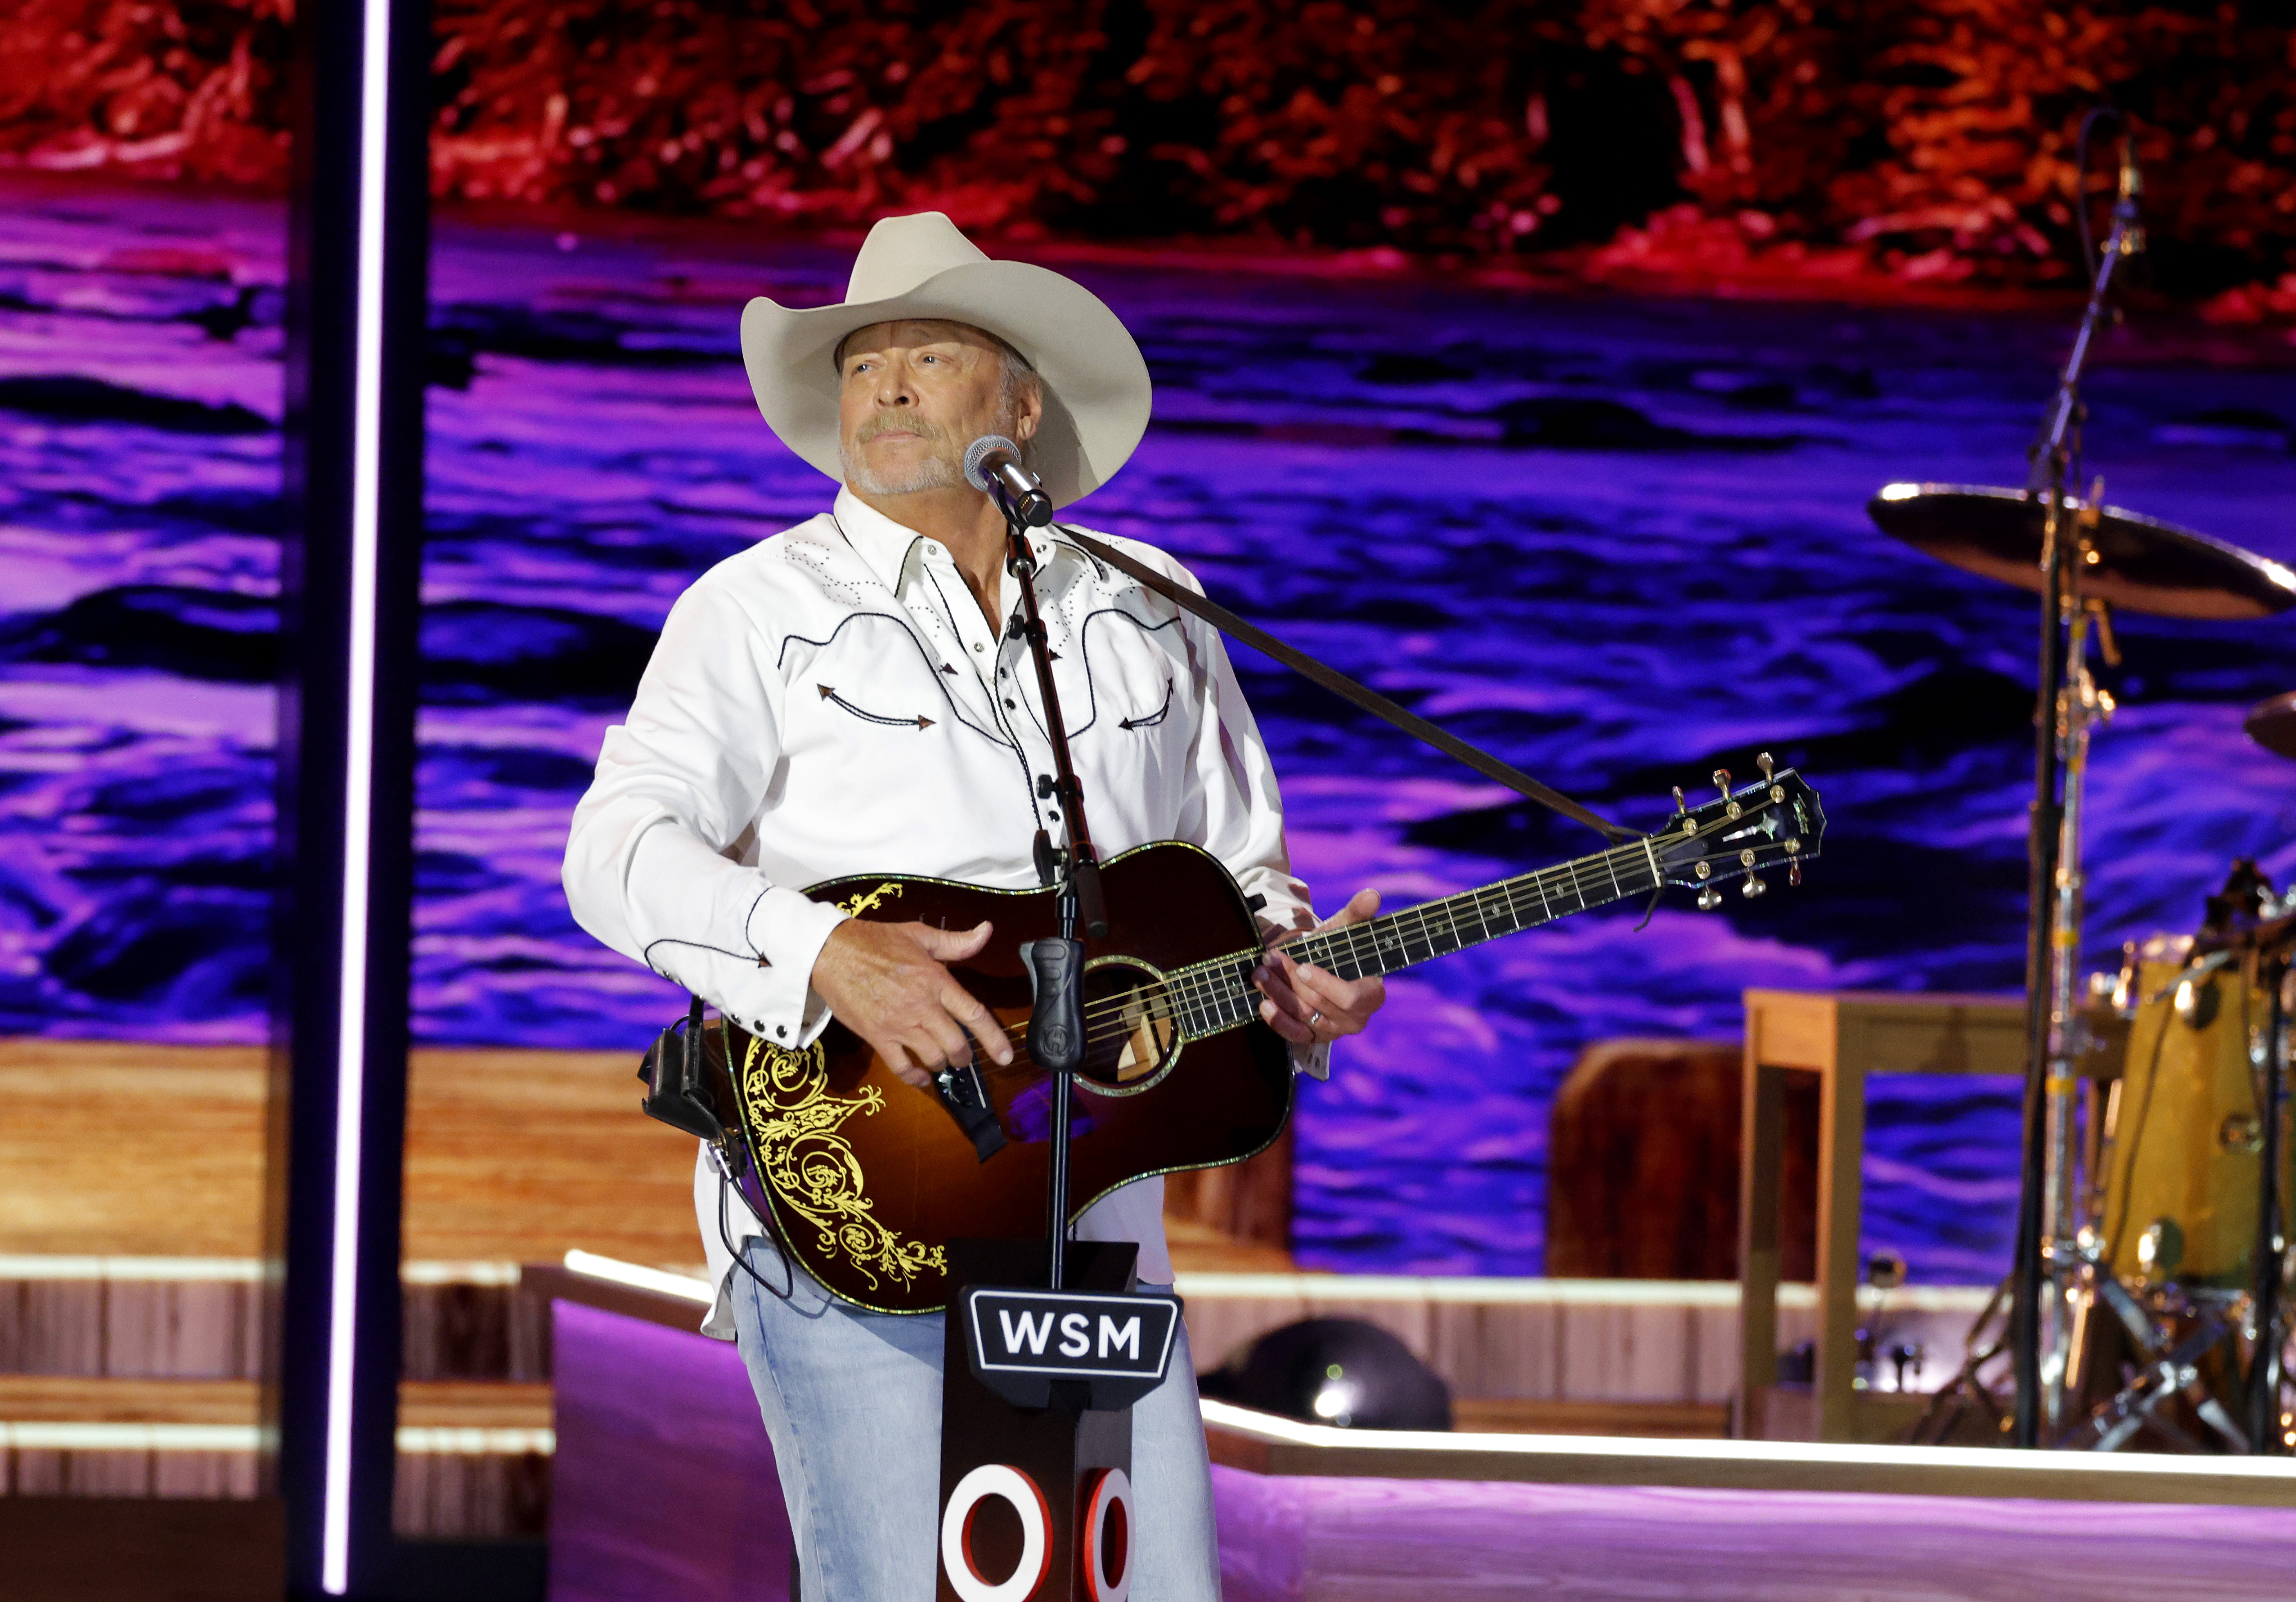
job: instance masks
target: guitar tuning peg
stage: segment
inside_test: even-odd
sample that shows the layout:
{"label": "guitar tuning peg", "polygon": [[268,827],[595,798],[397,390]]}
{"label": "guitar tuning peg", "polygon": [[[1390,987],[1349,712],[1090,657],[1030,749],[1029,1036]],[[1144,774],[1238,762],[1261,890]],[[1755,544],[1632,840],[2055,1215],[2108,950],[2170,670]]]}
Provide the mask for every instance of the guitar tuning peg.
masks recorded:
{"label": "guitar tuning peg", "polygon": [[1722,904],[1722,894],[1717,888],[1710,884],[1701,890],[1696,899],[1696,905],[1701,910],[1712,911]]}
{"label": "guitar tuning peg", "polygon": [[1747,899],[1753,899],[1767,893],[1767,884],[1759,876],[1750,874],[1743,882],[1742,887],[1742,894]]}
{"label": "guitar tuning peg", "polygon": [[1774,763],[1771,754],[1766,752],[1759,754],[1755,760],[1757,767],[1760,769],[1766,785],[1773,780]]}
{"label": "guitar tuning peg", "polygon": [[1728,798],[1730,790],[1731,776],[1727,769],[1718,768],[1711,776],[1711,780],[1717,786],[1725,799]]}
{"label": "guitar tuning peg", "polygon": [[1801,865],[1799,859],[1790,860],[1789,867],[1788,881],[1790,887],[1800,888],[1802,883]]}
{"label": "guitar tuning peg", "polygon": [[1671,786],[1671,793],[1675,802],[1677,815],[1686,812],[1686,801],[1684,790],[1680,785]]}

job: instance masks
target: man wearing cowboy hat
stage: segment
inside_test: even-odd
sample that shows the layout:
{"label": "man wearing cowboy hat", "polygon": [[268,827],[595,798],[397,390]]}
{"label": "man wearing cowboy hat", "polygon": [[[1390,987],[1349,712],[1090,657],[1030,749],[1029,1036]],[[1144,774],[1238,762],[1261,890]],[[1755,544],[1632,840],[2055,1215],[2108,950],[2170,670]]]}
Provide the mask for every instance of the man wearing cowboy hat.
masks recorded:
{"label": "man wearing cowboy hat", "polygon": [[[1020,440],[1056,507],[1086,496],[1120,468],[1145,432],[1152,384],[1138,348],[1111,309],[1079,284],[1034,265],[988,259],[938,212],[881,221],[860,250],[844,304],[800,310],[753,300],[741,324],[745,363],[763,416],[790,449],[842,483],[831,511],[763,541],[707,572],[673,606],[626,724],[608,730],[594,785],[576,811],[563,877],[574,916],[595,937],[704,998],[760,1038],[800,1048],[836,1017],[917,1087],[980,1043],[1001,1064],[1012,1056],[1003,1030],[943,965],[980,952],[995,932],[861,921],[800,894],[802,886],[855,872],[920,874],[1007,889],[1035,886],[1035,831],[1062,832],[1045,722],[1025,645],[1002,627],[1017,604],[1000,509],[964,476],[963,453],[984,434]],[[704,1331],[740,1342],[774,1447],[802,1559],[806,1602],[912,1602],[934,1587],[941,1319],[871,1314],[839,1302],[781,1255],[701,1164],[695,1195],[717,1298]],[[1263,906],[1272,941],[1316,925],[1305,887],[1289,872],[1275,775],[1217,633],[1063,540],[1057,526],[1029,534],[1061,699],[1101,852],[1178,838],[1208,849]],[[1206,1454],[1184,1337],[1168,1380],[1135,1411],[1137,1596],[1171,1602],[1218,1595]],[[1347,982],[1272,951],[1260,974],[1263,1019],[1320,1075],[1330,1040],[1358,1031],[1384,998],[1378,978]],[[1137,1241],[1142,1281],[1169,1283],[1159,1178],[1129,1185],[1092,1206],[1075,1227],[1078,1238]],[[1116,542],[1185,583],[1185,570],[1151,546]],[[1378,898],[1364,891],[1332,923],[1370,917]]]}

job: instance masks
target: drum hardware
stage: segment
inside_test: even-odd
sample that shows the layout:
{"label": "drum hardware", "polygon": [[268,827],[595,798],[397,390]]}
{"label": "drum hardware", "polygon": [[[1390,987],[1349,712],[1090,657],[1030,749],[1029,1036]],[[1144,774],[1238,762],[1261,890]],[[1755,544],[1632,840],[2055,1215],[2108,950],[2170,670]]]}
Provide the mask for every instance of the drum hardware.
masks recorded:
{"label": "drum hardware", "polygon": [[[2076,992],[2083,894],[2079,823],[2091,728],[2110,718],[2112,702],[2088,672],[2089,632],[2107,665],[2117,663],[2111,610],[2200,620],[2250,619],[2279,613],[2296,603],[2296,571],[2193,531],[2105,504],[2101,479],[2079,499],[2081,385],[2093,340],[2107,316],[2116,267],[2141,240],[2133,181],[2124,183],[2103,249],[2086,262],[2093,280],[2076,335],[2030,455],[2031,470],[2023,490],[1898,481],[1883,487],[1867,507],[1882,530],[1939,560],[2039,595],[2034,797],[2030,816],[2027,974],[2029,1046],[2011,1343],[2014,1443],[2030,1448],[2064,1425],[2078,1272],[2074,1240],[2080,1202],[2095,1198],[2095,1167],[2086,1194],[2078,1193],[2082,1144],[2077,1105],[2081,1062],[2091,1054]],[[2089,136],[2101,122],[2127,119],[2103,107],[2083,119],[2076,159],[2085,182]],[[1947,1393],[1975,1385],[1976,1371],[1966,1365]],[[2296,709],[2291,709],[2289,742],[2296,751]]]}
{"label": "drum hardware", "polygon": [[1874,1252],[1868,1260],[1866,1281],[1876,1292],[1874,1306],[1863,1327],[1856,1330],[1856,1388],[1866,1390],[1880,1390],[1879,1381],[1885,1361],[1894,1371],[1893,1391],[1902,1393],[1907,1391],[1907,1369],[1917,1380],[1926,1351],[1921,1342],[1890,1339],[1890,1317],[1887,1294],[1906,1285],[1908,1267],[1902,1254],[1887,1249]]}
{"label": "drum hardware", "polygon": [[[2296,602],[2296,571],[2189,529],[2103,502],[2095,489],[2087,501],[2069,497],[2064,510],[2093,522],[2085,529],[2078,568],[2081,594],[2120,612],[2198,620],[2250,620],[2280,613]],[[1869,514],[1886,533],[1952,566],[2038,593],[2046,511],[2040,493],[2029,489],[1902,481],[1884,487],[1868,505]],[[2296,691],[2259,704],[2247,715],[2251,737],[2279,754],[2296,758]]]}
{"label": "drum hardware", "polygon": [[2136,1249],[2139,1269],[2138,1279],[2144,1284],[2166,1283],[2183,1261],[2184,1240],[2182,1230],[2174,1220],[2164,1217],[2152,1221],[2138,1238]]}
{"label": "drum hardware", "polygon": [[[2051,1321],[2063,1331],[2046,1376],[2061,1401],[2045,1443],[2062,1449],[2278,1453],[2296,1447],[2296,1396],[2286,1374],[2292,1326],[2282,1291],[2296,1264],[2289,1228],[2286,1079],[2292,1068],[2288,1020],[2296,1011],[2296,981],[2289,973],[2296,920],[2250,863],[2239,863],[2197,933],[2127,943],[2119,972],[2088,976],[2084,1025],[2095,1041],[2121,1031],[2117,1077],[2088,1105],[2082,1167],[2085,1222],[2069,1238],[2046,1242]],[[1997,1396],[2007,1356],[2012,1282],[1999,1286],[1971,1331],[1965,1363],[1931,1401],[1911,1437],[1917,1444],[2007,1435],[2011,1423]]]}
{"label": "drum hardware", "polygon": [[1942,1445],[1964,1440],[1972,1444],[1994,1443],[2008,1434],[2013,1421],[1996,1396],[1999,1376],[1988,1377],[1987,1371],[2006,1357],[2012,1281],[2005,1279],[1996,1289],[1970,1327],[1964,1361],[1952,1377],[1933,1394],[1906,1436],[1910,1445]]}
{"label": "drum hardware", "polygon": [[2296,967],[2284,933],[2289,923],[2288,904],[2296,900],[2296,885],[2277,903],[2267,896],[2260,909],[2266,915],[2254,937],[2259,941],[2257,967],[2277,966],[2268,981],[2272,1006],[2259,1070],[2258,1167],[2261,1181],[2249,1329],[2251,1348],[2247,1413],[2250,1437],[2259,1451],[2271,1453],[2296,1447],[2296,1412],[2287,1402],[2287,1332],[2291,1323],[2284,1298],[2291,1253],[2283,1187],[2287,1182],[2282,1146],[2288,1072],[2296,1049]]}
{"label": "drum hardware", "polygon": [[[2071,1427],[2054,1444],[2064,1448],[2111,1450],[2121,1449],[2148,1427],[2164,1436],[2177,1450],[2198,1454],[2210,1449],[2166,1412],[2167,1405],[2181,1399],[2216,1437],[2221,1450],[2245,1456],[2252,1450],[2251,1441],[2213,1388],[2208,1360],[2230,1341],[2242,1323],[2247,1298],[2242,1294],[2191,1302],[2154,1320],[2137,1343],[2140,1355],[2136,1376]],[[2105,1294],[2108,1302],[2129,1296],[2128,1291],[2106,1275],[2096,1282],[2113,1288]],[[2179,1339],[2175,1333],[2186,1322],[2193,1327]]]}
{"label": "drum hardware", "polygon": [[[2284,1370],[2290,1328],[2280,1294],[2288,1267],[2282,1129],[2291,984],[2283,906],[2251,863],[2240,862],[2210,908],[2201,935],[2189,941],[2156,939],[2144,947],[2131,993],[2143,992],[2120,1091],[2129,1096],[2128,1130],[2112,1130],[2107,1203],[2080,1238],[2087,1261],[2082,1302],[2111,1310],[2128,1350],[2120,1388],[2096,1402],[2059,1438],[2058,1445],[2116,1450],[2150,1431],[2174,1450],[2277,1452],[2294,1443]],[[2077,1356],[2113,1355],[2115,1342],[2085,1321],[2072,1348]],[[2131,1219],[2179,1196],[2186,1216],[2160,1212],[2126,1240]],[[2174,1080],[2182,1104],[2156,1110],[2155,1091]],[[2165,1113],[2164,1140],[2149,1150],[2144,1145],[2149,1121]],[[2257,1214],[2252,1227],[2240,1218],[2251,1171]],[[2070,1394],[2093,1392],[2075,1376]]]}
{"label": "drum hardware", "polygon": [[[2093,537],[2102,529],[2102,493],[2093,492],[2087,508],[2071,500],[2070,487],[2078,479],[2079,387],[2093,338],[2104,317],[2115,268],[2139,237],[2133,184],[2114,208],[2107,244],[2094,263],[2091,292],[2031,456],[2032,472],[2015,521],[2023,529],[2038,514],[2038,563],[2021,567],[2020,547],[2005,568],[1987,570],[2039,594],[2034,796],[2029,820],[2028,1049],[2011,1351],[2015,1401],[2013,1434],[2018,1446],[2038,1445],[2045,1406],[2045,1368],[2064,1301],[2044,1289],[2052,1228],[2062,1220],[2067,1179],[2056,1148],[2070,1121],[2055,1116],[2056,1089],[2070,1081],[2070,967],[2078,954],[2078,926],[2063,916],[2079,906],[2078,861],[2060,855],[2066,837],[2077,843],[2078,794],[2060,795],[2060,766],[2069,735],[2085,758],[2087,720],[2079,716],[2078,666],[2087,612],[2079,596],[2084,578],[2104,578],[2103,553]],[[1932,530],[1948,522],[1961,529],[1958,544],[1919,546],[1966,566],[1985,549],[1970,496],[1956,494],[1939,505],[1919,485],[1886,486],[1868,508],[1885,530]],[[2085,184],[2088,136],[2100,119],[2120,116],[2099,108],[2083,119],[2079,147],[2080,178]],[[2070,645],[2064,636],[2068,611],[2076,628]]]}
{"label": "drum hardware", "polygon": [[[2046,875],[2036,874],[2036,926],[2028,940],[2032,972],[2046,983],[2046,1028],[2037,1093],[2040,1234],[2031,1254],[2052,1284],[2035,1286],[2037,1431],[2064,1426],[2067,1355],[2076,1301],[2064,1253],[2051,1245],[2075,1234],[2080,1212],[2095,1212],[2103,1182],[2095,1134],[2113,1122],[2117,1085],[2080,1136],[2079,1088],[2102,1045],[2094,1021],[2103,1015],[2130,1018],[2144,1003],[2135,990],[2136,953],[2126,953],[2121,976],[2104,986],[2092,986],[2084,1009],[2076,979],[2083,903],[2081,826],[2091,733],[2113,714],[2113,697],[2095,682],[2090,653],[2118,666],[2113,611],[2198,619],[2258,618],[2296,606],[2296,571],[2204,536],[2105,503],[2100,481],[2085,499],[2052,500],[2052,492],[1906,483],[1888,485],[1868,506],[1878,526],[1916,548],[1966,570],[2046,592],[2038,558],[2052,550],[2062,520],[2073,548],[2058,603],[2062,657],[2042,675],[2058,683],[2047,757],[2037,757],[2037,818],[2054,814]],[[2234,956],[2214,954],[2169,986],[2179,1019],[2194,1029],[2207,1028],[2221,996],[2210,981]],[[2278,740],[2296,757],[2296,693],[2252,711],[2251,733]]]}

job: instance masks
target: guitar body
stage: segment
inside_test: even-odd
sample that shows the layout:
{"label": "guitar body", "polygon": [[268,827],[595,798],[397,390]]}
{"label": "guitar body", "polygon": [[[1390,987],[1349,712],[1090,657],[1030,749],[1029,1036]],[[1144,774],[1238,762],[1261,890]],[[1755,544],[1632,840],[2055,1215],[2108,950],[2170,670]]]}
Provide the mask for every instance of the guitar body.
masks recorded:
{"label": "guitar body", "polygon": [[[947,1303],[950,1238],[1046,1238],[1053,1081],[1029,1061],[1022,1040],[1033,1000],[1019,946],[1059,933],[1053,891],[1001,891],[931,878],[870,874],[828,882],[807,892],[860,917],[966,930],[986,919],[996,926],[986,951],[954,974],[1008,1028],[1016,1060],[1000,1070],[978,1048],[974,1067],[943,1074],[933,1090],[906,1086],[852,1032],[833,1023],[811,1047],[794,1051],[725,1023],[705,1037],[703,1057],[716,1108],[656,1113],[684,1130],[714,1129],[730,1106],[748,1162],[738,1163],[742,1188],[791,1258],[841,1299],[874,1311],[936,1311]],[[1072,1103],[1070,1219],[1122,1184],[1154,1174],[1237,1162],[1270,1145],[1290,1114],[1293,1089],[1289,1047],[1259,1019],[1250,980],[1261,946],[1256,921],[1236,883],[1215,859],[1193,845],[1164,841],[1134,849],[1103,866],[1110,937],[1087,945],[1083,984],[1086,1047]],[[1719,886],[1743,880],[1747,897],[1767,892],[1756,870],[1784,867],[1791,885],[1817,854],[1825,820],[1815,790],[1761,756],[1762,779],[1706,801],[1679,809],[1660,831],[1595,854],[1300,940],[1292,953],[1348,980],[1390,972],[1615,901],[1654,895],[1668,884],[1698,890],[1702,907],[1719,904]]]}
{"label": "guitar body", "polygon": [[[952,1236],[1046,1237],[1052,1082],[1015,1039],[1016,1062],[1003,1070],[977,1050],[977,1072],[939,1092],[904,1084],[857,1036],[834,1022],[811,1047],[796,1052],[726,1023],[707,1045],[727,1075],[749,1162],[741,1186],[791,1257],[840,1298],[873,1311],[934,1311],[947,1304],[947,1242]],[[1119,1186],[1150,1175],[1237,1162],[1266,1148],[1280,1132],[1292,1105],[1292,1068],[1286,1043],[1259,1022],[1183,1042],[1162,1004],[1165,973],[1260,945],[1257,923],[1234,880],[1213,857],[1193,846],[1165,841],[1134,849],[1103,865],[1109,938],[1086,943],[1085,1011],[1096,1042],[1072,1097],[1071,1219]],[[966,989],[1015,1031],[1029,1018],[1032,994],[1018,946],[1059,933],[1054,891],[1004,891],[931,878],[871,874],[817,884],[808,894],[868,919],[964,929],[988,919],[995,932],[981,956],[952,970]]]}

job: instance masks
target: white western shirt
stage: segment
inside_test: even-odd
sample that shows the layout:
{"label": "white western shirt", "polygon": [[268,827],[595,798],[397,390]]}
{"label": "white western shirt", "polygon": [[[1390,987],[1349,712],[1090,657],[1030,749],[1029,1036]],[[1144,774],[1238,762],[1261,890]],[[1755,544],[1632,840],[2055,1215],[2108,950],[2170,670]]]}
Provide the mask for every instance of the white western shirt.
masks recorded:
{"label": "white western shirt", "polygon": [[[1057,805],[1037,793],[1054,768],[1028,647],[986,620],[945,546],[895,522],[841,489],[832,511],[763,541],[704,573],[672,606],[626,723],[607,730],[594,784],[575,811],[562,879],[575,919],[597,939],[699,995],[759,1037],[796,1048],[811,1042],[829,1019],[808,979],[818,951],[844,913],[800,893],[807,885],[857,873],[917,874],[1012,890],[1037,884],[1031,842],[1040,825],[1062,837]],[[1312,924],[1307,889],[1289,870],[1275,777],[1218,633],[1050,531],[1030,535],[1055,678],[1095,842],[1103,857],[1163,838],[1196,842],[1221,860],[1275,928]],[[1143,1280],[1169,1281],[1159,1178],[1138,1181],[1101,1200],[1078,1222],[1078,1238],[1138,1241]],[[697,1162],[695,1204],[717,1298],[704,1331],[732,1339],[717,1174]],[[1193,587],[1185,568],[1152,546],[1111,541]],[[737,1244],[762,1231],[737,1199],[722,1220]],[[1004,576],[999,617],[1018,607],[1017,583]],[[1323,1052],[1298,1059],[1320,1074]]]}

